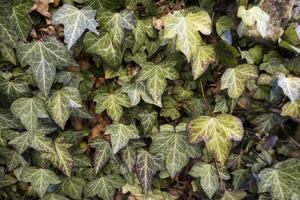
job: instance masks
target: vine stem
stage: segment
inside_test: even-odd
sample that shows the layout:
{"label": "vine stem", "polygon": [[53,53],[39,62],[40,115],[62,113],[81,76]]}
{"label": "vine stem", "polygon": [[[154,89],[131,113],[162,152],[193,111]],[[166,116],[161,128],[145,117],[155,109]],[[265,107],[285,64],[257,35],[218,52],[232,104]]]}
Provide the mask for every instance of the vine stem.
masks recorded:
{"label": "vine stem", "polygon": [[207,108],[208,109],[211,114],[212,112],[212,108],[211,110],[210,103],[209,105],[206,99],[203,85],[202,81],[200,78],[200,83],[201,93]]}
{"label": "vine stem", "polygon": [[224,190],[225,191],[227,191],[224,183],[221,177],[217,163],[215,159],[214,158],[214,162],[217,173],[221,186]]}
{"label": "vine stem", "polygon": [[299,148],[300,148],[300,144],[292,137],[289,135],[288,134],[285,129],[283,125],[284,124],[280,124],[281,129],[282,129],[284,134],[288,137],[289,140],[293,143]]}

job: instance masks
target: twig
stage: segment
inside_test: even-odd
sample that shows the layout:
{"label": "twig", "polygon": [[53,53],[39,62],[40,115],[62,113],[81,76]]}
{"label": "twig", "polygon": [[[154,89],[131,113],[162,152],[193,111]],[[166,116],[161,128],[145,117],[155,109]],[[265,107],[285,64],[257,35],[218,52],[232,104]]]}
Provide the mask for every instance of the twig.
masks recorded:
{"label": "twig", "polygon": [[207,108],[208,109],[210,113],[212,113],[212,109],[211,108],[209,103],[208,105],[208,103],[205,96],[204,89],[201,78],[200,80],[200,83],[201,93]]}

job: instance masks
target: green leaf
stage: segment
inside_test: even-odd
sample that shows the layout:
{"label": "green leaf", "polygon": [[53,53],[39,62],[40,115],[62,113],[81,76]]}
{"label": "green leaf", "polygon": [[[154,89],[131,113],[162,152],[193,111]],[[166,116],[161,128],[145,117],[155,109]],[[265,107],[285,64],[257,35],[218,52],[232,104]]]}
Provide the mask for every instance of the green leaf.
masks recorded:
{"label": "green leaf", "polygon": [[101,168],[103,168],[105,164],[109,161],[112,156],[113,155],[111,146],[110,146],[109,142],[103,140],[99,138],[97,138],[90,143],[91,148],[95,148],[95,152],[93,160],[93,164],[96,172],[97,174],[99,172]]}
{"label": "green leaf", "polygon": [[188,173],[192,176],[196,178],[201,178],[201,186],[203,190],[209,198],[209,199],[213,199],[212,198],[215,193],[219,188],[220,187],[219,180],[216,169],[215,168],[212,164],[208,164],[200,162],[197,162],[192,168],[190,172]]}
{"label": "green leaf", "polygon": [[63,196],[56,194],[53,193],[49,193],[45,195],[44,198],[40,199],[43,200],[69,200],[69,199]]}
{"label": "green leaf", "polygon": [[65,43],[68,43],[67,44],[68,49],[70,49],[80,37],[84,32],[87,28],[90,31],[98,34],[97,29],[98,24],[95,20],[94,18],[97,12],[90,7],[85,7],[80,10],[73,6],[69,4],[65,4],[55,12],[53,16],[53,24],[62,24],[64,25],[64,29]]}
{"label": "green leaf", "polygon": [[32,2],[29,1],[15,0],[13,4],[11,12],[10,19],[15,30],[18,36],[18,38],[23,39],[21,40],[26,41],[28,35],[32,28],[32,25],[31,20],[28,14],[29,11],[31,6],[32,6]]}
{"label": "green leaf", "polygon": [[73,160],[71,155],[68,150],[72,145],[64,143],[62,143],[61,138],[57,138],[54,144],[55,153],[46,153],[42,154],[42,157],[47,159],[56,167],[60,169],[63,173],[69,177],[71,176],[71,174],[73,166]]}
{"label": "green leaf", "polygon": [[124,34],[125,29],[127,30],[131,30],[134,28],[135,20],[135,16],[133,12],[128,10],[124,10],[120,12],[121,13],[107,11],[105,12],[101,12],[97,17],[97,21],[99,21],[101,27],[102,27],[108,31],[112,38],[112,40],[114,44],[119,46],[122,44],[124,37],[125,32]]}
{"label": "green leaf", "polygon": [[23,157],[19,154],[16,152],[12,150],[1,147],[0,148],[0,155],[5,159],[5,163],[7,167],[8,171],[11,171],[15,169],[20,166],[26,166],[27,164]]}
{"label": "green leaf", "polygon": [[209,65],[210,64],[216,61],[216,54],[215,47],[212,45],[201,45],[197,48],[197,51],[196,55],[193,56],[191,64],[192,66],[192,71],[194,79],[196,79],[198,78],[205,72]]}
{"label": "green leaf", "polygon": [[238,189],[248,180],[250,176],[248,175],[250,174],[248,170],[246,169],[239,169],[237,170],[236,170],[232,172],[233,178],[233,183],[234,189]]}
{"label": "green leaf", "polygon": [[278,82],[277,82],[279,87],[281,87],[285,95],[288,96],[291,101],[291,102],[295,102],[300,96],[300,78],[296,77],[287,77],[282,73],[281,72],[278,76]]}
{"label": "green leaf", "polygon": [[17,65],[17,61],[14,49],[7,45],[8,44],[3,43],[2,44],[0,40],[0,52],[4,58],[6,60],[14,65]]}
{"label": "green leaf", "polygon": [[265,37],[267,34],[268,28],[270,17],[268,14],[259,7],[258,6],[254,6],[251,8],[247,10],[246,10],[244,6],[240,6],[238,10],[237,16],[241,18],[242,18],[243,23],[247,26],[254,26],[256,22],[257,31],[262,35],[260,36]]}
{"label": "green leaf", "polygon": [[156,7],[153,1],[149,0],[125,0],[125,5],[127,9],[135,10],[138,9],[139,5],[143,5],[144,6],[146,10],[146,14],[155,14],[156,8]]}
{"label": "green leaf", "polygon": [[229,16],[222,16],[217,20],[216,25],[216,29],[217,33],[221,38],[221,39],[225,41],[229,44],[232,44],[231,31],[231,29],[233,25],[232,18]]}
{"label": "green leaf", "polygon": [[59,67],[72,66],[77,65],[65,47],[59,41],[52,37],[48,37],[43,41],[35,41],[31,43],[25,44],[25,43],[18,46],[17,51],[17,56],[22,66],[30,65],[32,71],[33,77],[37,85],[43,94],[46,96],[48,95],[55,77],[56,71],[56,67],[61,66]]}
{"label": "green leaf", "polygon": [[256,131],[261,134],[263,134],[270,133],[276,125],[281,124],[284,122],[284,118],[277,114],[273,113],[266,113],[261,115],[254,117],[256,118],[252,121],[251,122],[256,125],[255,130]]}
{"label": "green leaf", "polygon": [[288,116],[296,119],[300,119],[300,99],[299,99],[294,102],[289,102],[285,104],[282,108],[282,110],[281,115],[284,116]]}
{"label": "green leaf", "polygon": [[18,119],[14,117],[10,111],[9,110],[1,109],[0,107],[0,130],[3,129],[8,129],[12,128],[16,129],[21,127],[21,125]]}
{"label": "green leaf", "polygon": [[205,113],[207,109],[206,105],[204,100],[199,98],[193,98],[187,101],[186,102],[187,105],[186,106],[188,111],[192,113],[195,116],[200,116],[204,114],[205,114]]}
{"label": "green leaf", "polygon": [[96,179],[92,181],[88,182],[84,189],[84,193],[85,197],[92,197],[97,195],[98,197],[103,199],[104,200],[112,200],[114,196],[115,192],[116,189],[121,187],[125,184],[123,178],[118,175],[108,175]]}
{"label": "green leaf", "polygon": [[163,158],[164,157],[160,154],[153,155],[148,152],[144,150],[139,150],[137,154],[137,159],[135,168],[137,176],[141,184],[144,191],[148,191],[151,187],[152,183],[152,179],[156,172],[162,168]]}
{"label": "green leaf", "polygon": [[83,43],[84,48],[87,53],[97,55],[101,57],[101,59],[110,66],[116,66],[121,64],[123,57],[123,52],[121,48],[113,43],[113,39],[111,35],[108,32],[99,34],[98,36],[90,32],[86,34],[84,38]]}
{"label": "green leaf", "polygon": [[173,61],[166,60],[162,62],[161,63],[155,64],[151,62],[143,62],[139,64],[142,68],[141,72],[139,74],[138,81],[140,81],[147,80],[146,85],[146,87],[151,96],[155,102],[159,101],[167,85],[167,80],[165,79],[173,80],[177,79],[179,75],[174,67],[176,63],[177,62]]}
{"label": "green leaf", "polygon": [[221,90],[228,89],[228,93],[229,97],[233,98],[237,98],[241,96],[245,88],[246,82],[247,80],[256,78],[258,76],[256,67],[254,65],[242,64],[243,65],[239,65],[234,68],[228,68],[223,74],[221,78]]}
{"label": "green leaf", "polygon": [[247,194],[246,192],[234,191],[225,191],[225,192],[222,198],[220,199],[223,200],[241,200],[245,198]]}
{"label": "green leaf", "polygon": [[22,124],[27,130],[32,132],[33,131],[38,127],[38,118],[47,118],[48,116],[44,103],[42,100],[36,97],[32,97],[34,98],[21,98],[14,101],[11,105],[10,109],[14,116],[19,118]]}
{"label": "green leaf", "polygon": [[118,152],[127,145],[130,139],[135,139],[139,138],[139,133],[135,125],[134,124],[126,125],[119,123],[115,123],[110,125],[105,129],[105,133],[110,135],[111,142],[113,151],[113,154],[116,154]]}
{"label": "green leaf", "polygon": [[121,107],[130,107],[131,105],[130,103],[127,95],[122,93],[118,90],[112,93],[99,93],[95,96],[94,101],[97,103],[96,108],[96,112],[100,114],[101,113],[105,110],[106,110],[109,117],[115,121],[119,121],[123,113],[123,108]]}
{"label": "green leaf", "polygon": [[288,200],[294,194],[299,194],[300,176],[300,164],[299,160],[293,159],[289,159],[282,162],[277,163],[273,168],[266,168],[261,171],[258,176],[259,176],[260,180],[258,184],[259,193],[268,192],[272,195],[272,199],[281,200]]}
{"label": "green leaf", "polygon": [[3,78],[0,78],[0,93],[4,96],[3,98],[7,99],[8,103],[10,103],[17,99],[21,98],[22,97],[28,97],[31,95],[31,91],[29,88],[27,83],[22,81],[9,81]]}
{"label": "green leaf", "polygon": [[18,183],[18,180],[12,176],[8,175],[4,175],[3,178],[1,175],[0,184],[0,188],[2,188],[15,184],[17,181]]}
{"label": "green leaf", "polygon": [[161,102],[159,98],[158,102],[155,102],[150,95],[147,90],[146,85],[144,81],[135,81],[134,83],[128,84],[124,84],[122,87],[122,91],[126,93],[127,93],[128,96],[131,103],[131,106],[135,106],[140,103],[141,98],[147,103],[156,105],[162,107]]}
{"label": "green leaf", "polygon": [[26,133],[23,133],[11,140],[10,140],[9,144],[13,145],[18,152],[18,153],[22,154],[29,146],[30,141],[31,137],[31,134],[28,132],[24,132]]}
{"label": "green leaf", "polygon": [[238,141],[242,140],[243,134],[243,127],[242,123],[239,118],[226,114],[221,114],[216,117],[202,116],[196,118],[191,121],[187,126],[188,135],[190,143],[198,143],[201,141],[205,141],[208,152],[212,154],[216,158],[214,159],[218,160],[223,166],[230,152],[232,146],[231,139]]}
{"label": "green leaf", "polygon": [[143,128],[144,132],[150,132],[154,125],[155,125],[158,114],[156,111],[151,112],[145,111],[144,112],[138,113],[138,117],[140,118],[141,124]]}
{"label": "green leaf", "polygon": [[150,152],[159,153],[163,152],[165,159],[165,164],[168,171],[173,179],[181,169],[186,166],[190,158],[194,158],[198,156],[199,152],[196,148],[197,147],[190,145],[186,133],[186,124],[182,123],[174,127],[171,125],[167,124],[160,126],[160,132],[153,136],[152,137],[152,141],[150,149]]}
{"label": "green leaf", "polygon": [[156,30],[152,27],[151,20],[147,19],[143,20],[137,20],[136,26],[133,30],[134,40],[135,41],[133,46],[132,49],[133,54],[136,54],[150,38],[152,39],[157,38],[157,34]]}
{"label": "green leaf", "polygon": [[163,98],[163,105],[161,110],[160,111],[160,116],[165,117],[169,117],[173,120],[175,120],[179,118],[181,114],[180,115],[178,103],[171,97],[169,96],[167,96]]}
{"label": "green leaf", "polygon": [[136,163],[137,156],[136,151],[136,150],[133,146],[129,146],[129,144],[127,147],[121,150],[121,157],[127,168],[130,173],[132,172]]}
{"label": "green leaf", "polygon": [[86,184],[86,181],[82,178],[78,177],[74,176],[76,177],[69,177],[67,178],[61,183],[60,188],[61,192],[66,195],[72,198],[73,199],[78,199],[78,200],[82,199],[82,196],[83,190]]}
{"label": "green leaf", "polygon": [[70,109],[73,108],[80,108],[82,107],[82,103],[80,94],[77,88],[71,87],[65,87],[61,89],[54,92],[50,97],[47,102],[47,104],[48,110],[53,120],[63,129],[67,121],[70,116]]}
{"label": "green leaf", "polygon": [[50,184],[58,184],[61,182],[59,178],[53,171],[46,169],[40,169],[32,167],[29,167],[24,170],[21,175],[21,180],[25,182],[30,182],[32,186],[33,191],[35,191],[39,196],[41,198],[44,196]]}
{"label": "green leaf", "polygon": [[45,136],[45,135],[38,132],[35,132],[31,137],[29,143],[30,147],[31,147],[36,150],[39,151],[53,153],[55,153],[54,145],[52,139]]}
{"label": "green leaf", "polygon": [[103,0],[83,0],[83,4],[89,6],[91,6],[93,9],[98,10],[114,10],[120,7],[124,2],[123,1],[119,1]]}
{"label": "green leaf", "polygon": [[[192,57],[196,56],[198,47],[200,45],[203,43],[200,35],[198,31],[205,35],[211,34],[212,28],[212,23],[210,18],[207,12],[203,11],[199,11],[195,13],[189,12],[185,15],[180,11],[176,11],[172,14],[168,14],[164,21],[164,27],[163,38],[171,39],[176,37],[176,49],[182,52],[187,58],[188,62],[191,62]],[[200,73],[196,73],[197,76]]]}
{"label": "green leaf", "polygon": [[0,41],[12,47],[16,47],[17,45],[17,38],[15,34],[13,29],[12,29],[8,23],[9,22],[5,22],[3,18],[2,20],[0,17]]}

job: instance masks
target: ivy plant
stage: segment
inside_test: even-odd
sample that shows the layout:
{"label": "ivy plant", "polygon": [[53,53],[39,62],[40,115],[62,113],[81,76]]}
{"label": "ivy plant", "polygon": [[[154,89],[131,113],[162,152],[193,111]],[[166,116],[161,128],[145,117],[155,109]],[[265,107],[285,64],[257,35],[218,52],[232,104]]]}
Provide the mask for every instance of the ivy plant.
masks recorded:
{"label": "ivy plant", "polygon": [[300,195],[300,66],[299,1],[262,0],[258,1],[230,0],[36,0],[0,0],[0,200],[118,200],[122,199],[141,200],[190,200],[211,199],[234,200],[250,199],[299,200]]}

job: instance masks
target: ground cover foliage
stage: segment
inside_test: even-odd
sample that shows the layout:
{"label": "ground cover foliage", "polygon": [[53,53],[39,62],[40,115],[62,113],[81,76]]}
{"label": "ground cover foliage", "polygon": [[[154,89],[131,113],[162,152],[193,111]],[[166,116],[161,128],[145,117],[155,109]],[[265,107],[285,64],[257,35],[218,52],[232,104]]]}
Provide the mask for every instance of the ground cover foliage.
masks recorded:
{"label": "ground cover foliage", "polygon": [[0,200],[7,200],[95,200],[99,199],[161,200],[183,199],[188,200],[213,199],[232,200],[251,199],[300,200],[300,66],[299,1],[288,0],[284,1],[272,0],[255,1],[241,0],[37,0],[0,0]]}

